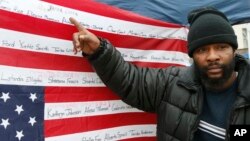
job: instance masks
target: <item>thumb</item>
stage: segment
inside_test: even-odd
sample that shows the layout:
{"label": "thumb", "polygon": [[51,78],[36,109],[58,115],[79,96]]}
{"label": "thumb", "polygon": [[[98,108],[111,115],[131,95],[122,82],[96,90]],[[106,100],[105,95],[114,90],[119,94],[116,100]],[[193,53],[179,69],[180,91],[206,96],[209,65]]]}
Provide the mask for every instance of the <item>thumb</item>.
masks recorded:
{"label": "thumb", "polygon": [[88,35],[79,35],[79,41],[82,42],[91,42],[92,41],[90,36]]}
{"label": "thumb", "polygon": [[97,37],[92,35],[93,34],[87,34],[83,35],[79,35],[79,40],[81,44],[83,44],[87,45],[93,50],[94,50],[99,47],[100,43],[100,41]]}

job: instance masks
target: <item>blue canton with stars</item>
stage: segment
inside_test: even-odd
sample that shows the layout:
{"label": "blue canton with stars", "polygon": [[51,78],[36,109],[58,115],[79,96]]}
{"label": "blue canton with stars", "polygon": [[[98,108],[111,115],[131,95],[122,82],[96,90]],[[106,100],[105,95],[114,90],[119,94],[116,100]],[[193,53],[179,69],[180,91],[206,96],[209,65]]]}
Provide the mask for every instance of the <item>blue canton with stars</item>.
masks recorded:
{"label": "blue canton with stars", "polygon": [[34,86],[18,86],[0,85],[0,140],[3,141],[44,141],[43,120],[44,122],[44,87]]}

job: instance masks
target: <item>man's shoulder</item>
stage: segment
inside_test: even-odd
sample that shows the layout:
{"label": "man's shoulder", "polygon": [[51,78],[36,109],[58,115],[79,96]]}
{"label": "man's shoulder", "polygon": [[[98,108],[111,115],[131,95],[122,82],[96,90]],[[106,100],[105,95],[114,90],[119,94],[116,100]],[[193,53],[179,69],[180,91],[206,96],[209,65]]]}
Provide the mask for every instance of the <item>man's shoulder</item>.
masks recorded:
{"label": "man's shoulder", "polygon": [[184,82],[187,83],[198,83],[199,81],[199,79],[196,73],[195,74],[195,69],[193,65],[189,66],[172,66],[168,68],[170,73],[168,74],[172,75],[173,78],[178,79],[178,81]]}

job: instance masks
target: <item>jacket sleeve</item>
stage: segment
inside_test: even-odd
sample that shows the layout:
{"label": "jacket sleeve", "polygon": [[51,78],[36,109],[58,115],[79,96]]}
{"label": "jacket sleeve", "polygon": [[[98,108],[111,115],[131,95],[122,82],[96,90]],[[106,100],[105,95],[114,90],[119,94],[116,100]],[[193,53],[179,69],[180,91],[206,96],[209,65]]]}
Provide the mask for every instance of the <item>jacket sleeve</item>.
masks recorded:
{"label": "jacket sleeve", "polygon": [[138,67],[128,62],[124,61],[123,57],[122,57],[120,52],[118,51],[107,41],[105,48],[102,53],[98,53],[98,57],[95,57],[89,60],[98,75],[106,86],[108,87],[121,97],[123,101],[132,106],[142,110],[151,112],[155,112],[157,108],[164,96],[165,89],[167,88],[167,83],[168,79],[169,69],[164,69],[142,68]]}

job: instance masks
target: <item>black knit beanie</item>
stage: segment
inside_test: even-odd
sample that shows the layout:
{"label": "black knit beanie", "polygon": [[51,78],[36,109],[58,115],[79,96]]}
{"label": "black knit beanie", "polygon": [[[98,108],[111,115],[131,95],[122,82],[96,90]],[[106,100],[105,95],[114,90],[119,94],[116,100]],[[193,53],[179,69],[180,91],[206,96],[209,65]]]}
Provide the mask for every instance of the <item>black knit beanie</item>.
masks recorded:
{"label": "black knit beanie", "polygon": [[238,49],[237,38],[235,34],[235,33],[226,16],[221,12],[212,7],[204,7],[206,8],[201,8],[191,11],[188,16],[188,21],[190,25],[188,36],[188,53],[190,57],[192,57],[195,50],[196,49],[202,46],[214,43],[227,43],[231,45],[234,49]]}

